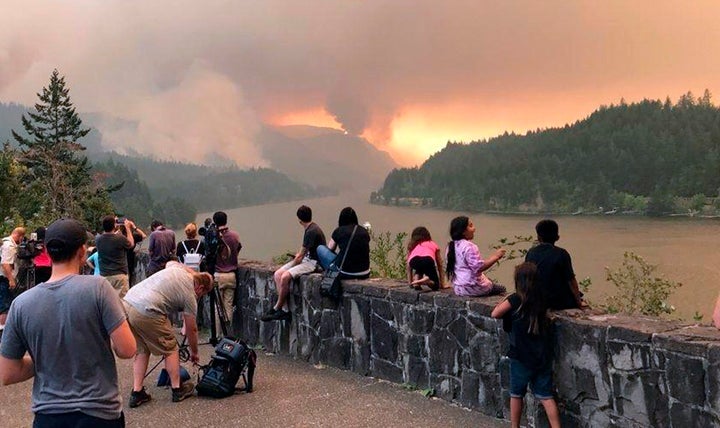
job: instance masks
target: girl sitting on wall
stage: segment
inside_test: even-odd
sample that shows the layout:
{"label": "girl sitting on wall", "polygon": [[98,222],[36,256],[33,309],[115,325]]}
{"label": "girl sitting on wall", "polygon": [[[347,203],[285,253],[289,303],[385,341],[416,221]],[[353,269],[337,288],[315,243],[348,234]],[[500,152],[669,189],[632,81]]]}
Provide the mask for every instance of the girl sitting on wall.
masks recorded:
{"label": "girl sitting on wall", "polygon": [[504,256],[506,251],[503,249],[499,249],[485,261],[479,252],[477,245],[472,242],[475,232],[475,226],[467,216],[460,216],[453,219],[450,226],[450,233],[452,241],[447,246],[447,278],[452,281],[455,294],[459,296],[484,296],[504,293],[506,290],[504,286],[492,282],[483,272],[488,269]]}

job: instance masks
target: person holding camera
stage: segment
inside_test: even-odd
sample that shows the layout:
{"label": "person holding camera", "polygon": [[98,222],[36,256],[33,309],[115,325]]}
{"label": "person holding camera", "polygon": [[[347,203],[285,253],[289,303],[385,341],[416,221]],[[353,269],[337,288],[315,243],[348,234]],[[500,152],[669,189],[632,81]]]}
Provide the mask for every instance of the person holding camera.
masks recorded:
{"label": "person holding camera", "polygon": [[242,247],[238,233],[230,229],[227,225],[227,214],[221,210],[213,214],[213,221],[218,229],[220,240],[217,252],[215,271],[215,280],[217,281],[223,308],[227,319],[228,332],[230,332],[232,321],[233,308],[235,305],[234,299],[237,282],[236,272],[238,268],[238,254]]}
{"label": "person holding camera", "polygon": [[151,232],[149,236],[149,243],[148,250],[150,259],[147,270],[147,276],[150,276],[159,271],[165,268],[166,263],[175,255],[175,232],[167,228],[160,220],[153,220],[151,224]]}
{"label": "person holding camera", "polygon": [[119,387],[115,355],[124,359],[132,358],[136,351],[136,345],[120,300],[108,282],[103,278],[77,274],[85,261],[86,230],[81,223],[72,219],[60,219],[49,225],[46,234],[46,246],[52,261],[52,272],[48,281],[34,287],[17,297],[11,306],[0,350],[0,383],[8,385],[34,378],[32,393],[32,410],[35,414],[34,427],[121,427],[125,426]]}
{"label": "person holding camera", "polygon": [[[102,223],[103,233],[97,236],[95,241],[98,254],[98,261],[100,268],[100,275],[106,278],[117,292],[121,298],[125,296],[129,288],[129,272],[127,256],[127,250],[134,248],[134,242],[133,233],[136,228],[134,223],[127,219],[119,219],[115,216],[109,215],[102,218]],[[121,228],[125,229],[125,234],[120,233]]]}
{"label": "person holding camera", "polygon": [[25,235],[25,229],[22,227],[18,227],[13,230],[9,236],[2,239],[2,246],[0,249],[0,333],[3,330],[12,300],[12,292],[17,286],[16,278],[17,272],[17,255],[18,247]]}

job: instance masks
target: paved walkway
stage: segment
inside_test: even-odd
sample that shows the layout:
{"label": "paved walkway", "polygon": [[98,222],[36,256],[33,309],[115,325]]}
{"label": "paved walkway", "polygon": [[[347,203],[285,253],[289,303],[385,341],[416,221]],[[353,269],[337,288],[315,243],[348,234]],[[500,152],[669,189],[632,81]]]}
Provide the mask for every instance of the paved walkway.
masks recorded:
{"label": "paved walkway", "polygon": [[[217,400],[192,397],[180,403],[172,403],[169,390],[154,386],[159,368],[148,377],[145,385],[154,399],[136,409],[125,408],[127,427],[179,428],[195,427],[386,427],[508,427],[508,423],[448,403],[442,400],[425,398],[419,392],[406,390],[400,386],[328,367],[319,368],[302,361],[297,361],[285,356],[269,355],[259,352],[254,392]],[[0,427],[31,427],[33,415],[30,411],[31,380],[22,384],[0,388]],[[118,363],[123,399],[126,406],[131,384],[132,370],[130,360],[122,360]],[[201,362],[208,361],[212,350],[209,346],[201,346]],[[152,357],[151,366],[157,359]]]}

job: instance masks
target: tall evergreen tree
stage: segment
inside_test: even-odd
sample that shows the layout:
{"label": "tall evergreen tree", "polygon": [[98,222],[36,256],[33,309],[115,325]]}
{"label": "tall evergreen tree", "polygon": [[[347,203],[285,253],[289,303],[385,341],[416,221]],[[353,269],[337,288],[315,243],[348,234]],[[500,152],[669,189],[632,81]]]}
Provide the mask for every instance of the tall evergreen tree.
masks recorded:
{"label": "tall evergreen tree", "polygon": [[18,133],[13,130],[12,134],[21,149],[20,162],[26,168],[25,189],[29,197],[36,197],[36,213],[23,213],[29,215],[39,215],[48,220],[61,216],[69,216],[84,220],[88,224],[94,223],[101,214],[113,211],[106,189],[91,176],[91,167],[86,157],[82,153],[86,148],[77,141],[91,132],[89,128],[83,128],[82,122],[71,101],[64,77],[55,69],[50,76],[50,84],[37,94],[40,101],[35,104],[35,112],[29,112],[22,117],[22,124],[27,137]]}

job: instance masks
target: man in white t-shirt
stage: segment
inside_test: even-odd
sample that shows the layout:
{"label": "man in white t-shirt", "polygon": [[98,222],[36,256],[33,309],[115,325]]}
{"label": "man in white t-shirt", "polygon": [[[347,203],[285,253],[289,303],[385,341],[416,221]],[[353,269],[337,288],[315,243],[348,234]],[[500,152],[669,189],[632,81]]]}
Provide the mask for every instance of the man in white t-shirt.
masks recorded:
{"label": "man in white t-shirt", "polygon": [[13,230],[10,236],[2,239],[2,245],[0,248],[0,332],[4,329],[9,309],[12,301],[11,290],[16,289],[17,263],[17,249],[25,234],[25,228],[19,227]]}
{"label": "man in white t-shirt", "polygon": [[198,362],[198,333],[196,321],[197,299],[208,293],[213,288],[213,277],[207,273],[198,273],[175,261],[169,261],[165,268],[137,284],[125,295],[123,303],[128,314],[128,320],[137,343],[137,351],[133,367],[133,389],[129,402],[131,408],[137,407],[152,398],[144,389],[143,382],[148,365],[150,354],[164,356],[166,369],[170,379],[172,390],[172,402],[179,402],[192,395],[194,387],[192,382],[181,383],[180,374],[179,347],[168,315],[175,312],[182,312],[187,337],[190,350],[190,357],[193,362]]}

